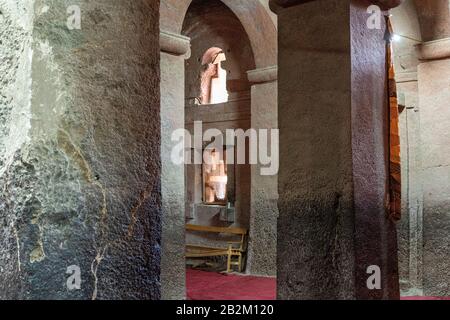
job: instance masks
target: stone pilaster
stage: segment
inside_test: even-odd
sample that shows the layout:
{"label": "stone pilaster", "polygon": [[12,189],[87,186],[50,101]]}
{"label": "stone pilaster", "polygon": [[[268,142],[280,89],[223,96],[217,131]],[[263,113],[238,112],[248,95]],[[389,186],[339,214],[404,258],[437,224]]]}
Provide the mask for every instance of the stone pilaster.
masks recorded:
{"label": "stone pilaster", "polygon": [[161,276],[162,298],[166,300],[185,298],[185,204],[185,180],[184,165],[176,165],[171,160],[172,148],[174,144],[171,140],[172,133],[177,129],[183,129],[185,124],[185,100],[184,65],[186,56],[190,51],[190,38],[164,31],[160,31],[160,38],[161,54],[160,58],[161,68],[161,144],[162,173],[161,177],[162,199],[162,245]]}
{"label": "stone pilaster", "polygon": [[416,296],[422,294],[422,278],[423,236],[422,225],[423,227],[423,201],[422,178],[422,157],[420,137],[421,124],[420,123],[420,114],[418,94],[418,84],[417,71],[397,72],[396,77],[400,109],[400,121],[402,180],[402,219],[398,224],[399,268],[400,283],[403,295],[411,295]]}
{"label": "stone pilaster", "polygon": [[[278,174],[267,176],[261,175],[261,165],[253,165],[251,175],[251,203],[250,228],[247,272],[251,274],[275,276],[277,268],[277,246],[277,224],[278,210],[277,206],[278,194],[277,186]],[[269,130],[278,128],[277,87],[277,81],[278,71],[277,66],[270,66],[270,67],[253,70],[248,72],[249,81],[252,82],[251,97],[251,127],[256,130],[263,129]],[[268,152],[274,152],[270,147]],[[268,133],[270,138],[270,130]]]}
{"label": "stone pilaster", "polygon": [[450,202],[449,198],[450,190],[450,136],[447,131],[450,126],[450,111],[448,107],[450,103],[450,39],[446,38],[423,43],[417,47],[421,61],[418,67],[419,103],[421,118],[421,139],[423,156],[422,167],[423,189],[423,233],[424,239],[423,264],[424,280],[423,278],[424,295],[437,296],[448,296],[450,292],[450,272],[448,265],[450,258]]}

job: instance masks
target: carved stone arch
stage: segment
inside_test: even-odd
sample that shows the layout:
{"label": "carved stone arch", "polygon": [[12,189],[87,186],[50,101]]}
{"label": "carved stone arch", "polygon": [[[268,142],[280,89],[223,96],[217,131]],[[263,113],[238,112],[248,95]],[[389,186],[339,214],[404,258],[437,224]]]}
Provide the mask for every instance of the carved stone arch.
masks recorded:
{"label": "carved stone arch", "polygon": [[[226,0],[221,0],[238,18],[246,31],[251,43],[255,56],[256,67],[261,68],[276,65],[277,59],[277,32],[276,27],[268,11],[260,0],[248,0],[244,1]],[[160,29],[177,34],[181,34],[184,19],[192,0],[162,0],[160,10]]]}

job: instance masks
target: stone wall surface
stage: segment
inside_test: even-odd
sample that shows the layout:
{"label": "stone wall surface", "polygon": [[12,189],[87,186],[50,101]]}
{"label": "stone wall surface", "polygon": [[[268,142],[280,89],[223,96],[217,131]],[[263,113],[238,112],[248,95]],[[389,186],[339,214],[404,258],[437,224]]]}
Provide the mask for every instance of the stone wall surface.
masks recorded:
{"label": "stone wall surface", "polygon": [[351,140],[351,89],[351,57],[349,37],[349,1],[331,1],[316,1],[282,10],[278,13],[279,29],[279,105],[280,151],[278,243],[278,298],[283,299],[315,299],[354,298],[354,251],[352,238],[354,229]]}
{"label": "stone wall surface", "polygon": [[[0,54],[8,63],[1,80],[9,83],[1,97],[2,160],[0,164],[0,218],[2,229],[0,236],[0,298],[48,299],[158,299],[160,295],[160,232],[161,224],[159,86],[158,1],[149,0],[123,1],[116,0],[78,1],[82,20],[81,30],[69,30],[66,24],[71,1],[59,0],[47,1],[0,1],[1,40],[7,45]],[[66,285],[68,266],[79,266],[81,273],[81,289],[70,291]],[[19,122],[7,113],[19,116]],[[31,79],[30,84],[22,79]]]}
{"label": "stone wall surface", "polygon": [[420,112],[418,102],[417,66],[420,62],[415,46],[421,39],[421,30],[416,6],[413,0],[404,0],[402,5],[392,10],[392,22],[395,33],[406,36],[399,41],[393,41],[394,64],[396,75],[398,98],[401,112],[400,118],[402,188],[402,220],[397,224],[398,236],[399,273],[402,295],[420,295],[422,286],[421,281],[422,275],[421,271],[422,263],[422,213],[423,203],[421,169],[420,130]]}
{"label": "stone wall surface", "polygon": [[[17,152],[25,142],[29,141],[30,117],[31,77],[31,49],[32,41],[33,1],[11,1],[1,0],[0,5],[0,184],[1,188],[0,209],[0,219],[2,227],[0,234],[0,299],[8,297],[18,297],[21,287],[19,283],[19,273],[21,266],[18,245],[18,232],[14,221],[6,216],[8,212],[8,200],[5,193],[6,187],[6,176],[9,169],[15,162]],[[26,167],[16,165],[18,171],[27,171]],[[27,191],[23,190],[22,197],[26,196]]]}
{"label": "stone wall surface", "polygon": [[450,0],[414,0],[415,4],[417,8],[418,17],[421,25],[421,33],[424,41],[431,41],[450,37]]}
{"label": "stone wall surface", "polygon": [[450,25],[450,4],[448,0],[405,0],[402,5],[392,11],[393,17],[394,31],[402,36],[400,41],[394,42],[394,51],[396,59],[396,74],[400,102],[405,108],[401,116],[402,155],[403,219],[399,225],[399,255],[400,281],[404,295],[432,295],[447,296],[449,292],[448,261],[448,202],[448,133],[448,113],[445,107],[449,104],[448,87],[448,57],[450,53],[449,31]]}
{"label": "stone wall surface", "polygon": [[[278,208],[277,204],[278,196],[278,174],[266,176],[261,174],[261,165],[252,165],[251,180],[252,178],[251,200],[250,227],[247,272],[252,274],[270,276],[276,276],[277,272],[277,228]],[[278,129],[278,110],[277,81],[266,82],[252,85],[252,128],[257,129]],[[279,143],[279,141],[269,144],[268,153],[274,155],[278,150],[274,151],[274,145]],[[267,132],[270,138],[271,132]]]}
{"label": "stone wall surface", "polygon": [[450,103],[450,58],[438,60],[426,61],[419,65],[419,96],[421,115],[421,147],[423,154],[422,168],[423,186],[423,285],[424,295],[435,296],[448,296],[450,292],[450,271],[449,267],[450,255],[450,138],[449,130],[450,124],[450,112],[449,107]]}
{"label": "stone wall surface", "polygon": [[[355,228],[354,232],[356,296],[359,299],[400,299],[398,272],[397,241],[396,223],[388,218],[388,206],[386,202],[389,192],[389,140],[388,136],[389,128],[388,101],[386,71],[386,54],[385,25],[380,29],[367,29],[367,13],[360,8],[367,8],[371,2],[366,0],[351,0],[351,23],[352,65],[351,70],[352,80],[351,84],[352,106],[352,148]],[[367,284],[368,276],[368,269],[372,266],[379,266],[381,274],[381,287],[377,290],[370,289]]]}
{"label": "stone wall surface", "polygon": [[402,5],[392,11],[395,34],[402,35],[399,41],[394,42],[394,51],[396,59],[396,74],[400,104],[406,108],[401,115],[401,143],[403,203],[403,218],[398,227],[399,233],[399,264],[402,290],[404,295],[423,295],[448,296],[450,283],[448,270],[449,232],[448,170],[449,138],[448,132],[449,118],[447,107],[450,101],[449,91],[450,19],[450,4],[448,0],[405,0]]}
{"label": "stone wall surface", "polygon": [[[0,299],[183,299],[185,295],[184,253],[184,169],[170,163],[170,132],[185,125],[184,63],[190,39],[179,37],[191,0],[162,0],[161,8],[156,0],[78,0],[82,18],[81,30],[70,30],[66,24],[71,0],[0,0]],[[386,186],[386,120],[385,107],[383,30],[373,31],[365,27],[367,5],[374,3],[396,6],[401,1],[331,0],[276,0],[280,21],[280,91],[281,165],[280,178],[259,176],[259,167],[244,167],[236,172],[240,205],[236,225],[250,227],[248,274],[275,275],[278,237],[279,298],[398,298],[395,227],[384,218]],[[396,32],[408,37],[395,44],[399,91],[406,108],[401,117],[403,171],[404,219],[399,226],[401,283],[406,294],[450,295],[449,182],[449,89],[450,70],[448,48],[450,9],[448,0],[407,0],[393,12]],[[251,115],[246,106],[245,118],[208,123],[223,129],[230,127],[277,128],[276,80],[273,75],[277,55],[275,16],[267,13],[269,0],[224,1],[218,3],[229,15],[217,21],[206,12],[203,20],[188,15],[186,22],[195,45],[187,71],[201,67],[198,60],[208,46],[222,45],[232,63],[230,79],[245,93],[252,84]],[[365,286],[368,265],[379,265],[383,275],[383,290],[368,292]],[[201,207],[195,223],[222,223],[213,208]],[[67,289],[68,268],[80,267],[82,281],[80,290]],[[163,13],[160,30],[179,47],[159,54],[159,10]],[[197,77],[188,80],[188,97],[195,96]],[[222,27],[234,36],[220,33],[215,42],[205,42]],[[277,187],[280,191],[278,228]],[[421,40],[426,41],[416,51],[412,50]],[[245,73],[259,67],[246,80]],[[215,28],[202,28],[205,21]],[[263,73],[268,77],[255,81]]]}
{"label": "stone wall surface", "polygon": [[162,299],[185,299],[185,293],[185,226],[185,195],[184,191],[185,185],[184,165],[176,165],[171,161],[172,147],[171,134],[177,129],[184,128],[184,109],[185,105],[184,88],[184,56],[177,56],[163,52],[161,52],[161,147],[162,173],[161,181],[162,197],[162,249],[161,272]]}
{"label": "stone wall surface", "polygon": [[418,85],[417,80],[406,80],[398,83],[399,100],[400,106],[404,109],[400,115],[400,120],[402,172],[402,206],[403,210],[402,219],[398,225],[399,261],[399,271],[401,288],[404,295],[420,295],[422,292],[422,256],[423,246],[422,242],[423,210],[422,171],[422,158],[420,136],[420,113],[418,101]]}

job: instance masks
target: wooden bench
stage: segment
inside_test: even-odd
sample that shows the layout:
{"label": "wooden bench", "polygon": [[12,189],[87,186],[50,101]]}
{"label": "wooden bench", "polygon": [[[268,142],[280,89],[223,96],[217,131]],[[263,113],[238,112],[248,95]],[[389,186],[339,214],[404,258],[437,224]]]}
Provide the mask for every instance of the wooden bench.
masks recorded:
{"label": "wooden bench", "polygon": [[189,231],[210,233],[239,236],[241,241],[226,241],[227,245],[222,247],[220,245],[214,246],[206,246],[191,244],[186,244],[186,257],[189,258],[212,257],[217,256],[227,256],[227,273],[232,272],[232,266],[238,266],[239,273],[243,271],[244,259],[246,251],[246,241],[248,230],[241,228],[237,228],[217,227],[186,224],[186,230]]}

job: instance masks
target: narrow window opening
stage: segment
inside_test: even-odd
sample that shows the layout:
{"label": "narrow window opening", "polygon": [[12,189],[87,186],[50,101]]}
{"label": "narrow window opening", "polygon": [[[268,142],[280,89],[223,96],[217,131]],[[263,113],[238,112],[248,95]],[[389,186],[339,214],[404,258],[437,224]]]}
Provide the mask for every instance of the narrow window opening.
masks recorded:
{"label": "narrow window opening", "polygon": [[228,181],[226,160],[224,157],[226,152],[221,152],[214,149],[206,149],[204,152],[205,163],[203,165],[203,179],[204,199],[204,203],[207,204],[226,205],[227,201],[227,185]]}
{"label": "narrow window opening", "polygon": [[226,56],[222,49],[214,47],[207,50],[203,57],[202,64],[204,68],[201,77],[201,91],[200,104],[218,104],[227,102],[229,97],[227,89],[227,71],[222,68],[222,63],[226,60]]}

